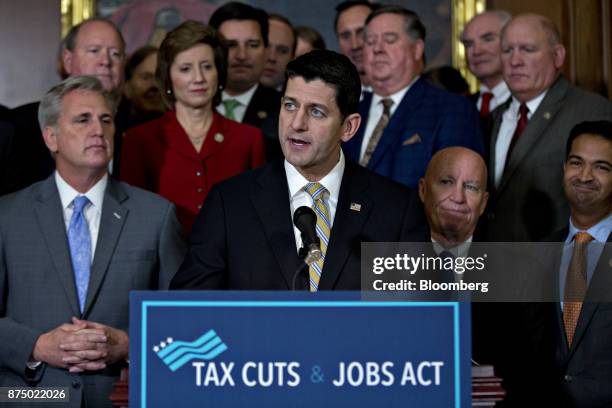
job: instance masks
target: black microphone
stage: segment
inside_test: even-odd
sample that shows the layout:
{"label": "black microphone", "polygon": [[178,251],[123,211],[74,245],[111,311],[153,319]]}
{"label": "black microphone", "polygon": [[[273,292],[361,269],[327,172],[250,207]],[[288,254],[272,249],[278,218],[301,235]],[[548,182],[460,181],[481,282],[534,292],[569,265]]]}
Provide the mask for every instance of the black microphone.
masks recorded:
{"label": "black microphone", "polygon": [[293,220],[294,224],[298,229],[300,231],[305,255],[304,262],[309,266],[314,262],[318,261],[322,257],[322,253],[320,249],[320,240],[316,233],[316,228],[317,216],[311,208],[307,206],[301,206],[294,211]]}

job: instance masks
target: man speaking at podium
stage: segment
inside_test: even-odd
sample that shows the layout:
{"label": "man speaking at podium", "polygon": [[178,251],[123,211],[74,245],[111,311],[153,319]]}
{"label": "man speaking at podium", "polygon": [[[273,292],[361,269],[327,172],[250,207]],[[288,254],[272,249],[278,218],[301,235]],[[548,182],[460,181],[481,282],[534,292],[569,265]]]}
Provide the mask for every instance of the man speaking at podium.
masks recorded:
{"label": "man speaking at podium", "polygon": [[[411,241],[419,239],[423,219],[416,194],[403,186],[373,173],[345,159],[340,145],[353,137],[360,125],[361,118],[357,111],[361,88],[358,72],[348,58],[332,51],[316,50],[302,56],[288,63],[279,119],[279,139],[285,159],[228,180],[213,187],[194,226],[186,259],[170,285],[175,289],[307,290],[360,290],[360,242]],[[302,245],[300,232],[292,224],[293,211],[302,206],[310,206],[317,213],[316,228],[323,257],[302,272],[298,272],[304,263],[297,254]]]}

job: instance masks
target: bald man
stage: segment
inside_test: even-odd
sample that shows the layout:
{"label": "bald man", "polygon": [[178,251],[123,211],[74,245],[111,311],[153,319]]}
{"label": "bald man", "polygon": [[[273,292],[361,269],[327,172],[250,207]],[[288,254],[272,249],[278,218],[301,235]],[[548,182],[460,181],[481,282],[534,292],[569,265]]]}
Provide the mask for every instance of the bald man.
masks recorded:
{"label": "bald man", "polygon": [[524,14],[515,17],[503,28],[501,41],[503,75],[513,97],[493,113],[493,127],[490,150],[489,172],[492,184],[489,189],[491,196],[487,217],[487,231],[486,238],[490,241],[537,241],[564,227],[569,216],[569,210],[562,188],[564,153],[566,140],[573,126],[585,120],[612,120],[612,104],[603,97],[577,88],[560,75],[565,58],[565,49],[560,40],[559,32],[549,18],[535,14]]}
{"label": "bald man", "polygon": [[427,168],[425,176],[419,180],[419,195],[424,206],[432,240],[447,249],[455,247],[463,243],[471,241],[479,218],[484,212],[488,198],[487,188],[487,170],[485,162],[479,154],[469,149],[461,147],[450,147],[439,151],[433,156]]}

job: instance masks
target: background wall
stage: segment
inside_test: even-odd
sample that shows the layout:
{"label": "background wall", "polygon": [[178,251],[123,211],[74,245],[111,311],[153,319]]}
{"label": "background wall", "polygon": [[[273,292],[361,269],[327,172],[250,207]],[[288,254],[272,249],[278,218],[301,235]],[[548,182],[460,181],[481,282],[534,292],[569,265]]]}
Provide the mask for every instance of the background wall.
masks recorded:
{"label": "background wall", "polygon": [[564,75],[577,85],[612,98],[612,0],[487,0],[487,8],[501,8],[515,14],[529,11],[549,16],[560,29],[563,42],[567,50],[566,62],[564,68]]}
{"label": "background wall", "polygon": [[0,53],[1,57],[0,70],[0,104],[10,107],[14,107],[40,99],[43,93],[59,80],[56,70],[57,47],[60,39],[60,0],[0,0]]}
{"label": "background wall", "polygon": [[[60,0],[0,0],[0,54],[2,58],[0,65],[0,104],[13,107],[39,99],[59,78],[56,72],[57,49],[61,36]],[[487,0],[487,8],[503,8],[515,14],[530,11],[550,16],[559,27],[568,52],[566,64],[564,69],[566,77],[578,85],[602,94],[612,99],[612,0]],[[411,0],[401,0],[398,2],[414,8],[421,16],[429,31],[427,41],[427,54],[431,66],[443,65],[450,62],[450,1],[439,0],[423,2]],[[335,5],[341,0],[312,0],[304,2],[269,0],[246,0],[251,3],[269,10],[289,15],[296,25],[304,24],[313,26],[322,32],[330,48],[337,49],[337,43],[332,28]],[[111,14],[127,0],[98,0],[98,7]],[[173,0],[178,2],[211,4],[203,0]],[[163,0],[136,0],[135,2],[152,4]]]}

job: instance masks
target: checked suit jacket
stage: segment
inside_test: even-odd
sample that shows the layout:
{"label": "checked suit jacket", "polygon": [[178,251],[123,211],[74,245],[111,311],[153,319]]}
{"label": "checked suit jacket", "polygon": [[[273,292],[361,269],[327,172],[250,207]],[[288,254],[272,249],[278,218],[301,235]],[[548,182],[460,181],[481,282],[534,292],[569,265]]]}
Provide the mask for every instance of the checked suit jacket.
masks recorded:
{"label": "checked suit jacket", "polygon": [[[479,115],[475,107],[467,98],[438,89],[420,77],[410,88],[391,117],[369,162],[367,168],[381,175],[388,177],[409,187],[416,188],[420,178],[424,176],[426,168],[433,154],[439,150],[451,146],[461,146],[469,148],[483,155],[484,151],[483,137],[481,132]],[[355,136],[343,145],[343,149],[348,159],[358,162],[373,94],[367,93],[359,105],[359,112],[362,118],[361,126]]]}
{"label": "checked suit jacket", "polygon": [[184,255],[184,244],[173,205],[158,196],[109,178],[103,202],[99,231],[84,311],[80,313],[61,202],[53,174],[47,179],[18,192],[2,197],[0,203],[0,386],[12,386],[69,387],[70,402],[61,407],[111,407],[109,397],[113,383],[117,381],[122,364],[118,362],[101,371],[71,374],[66,370],[42,364],[36,371],[36,375],[26,378],[26,366],[39,335],[71,321],[72,315],[127,331],[129,296],[130,290],[150,290],[167,288]]}

